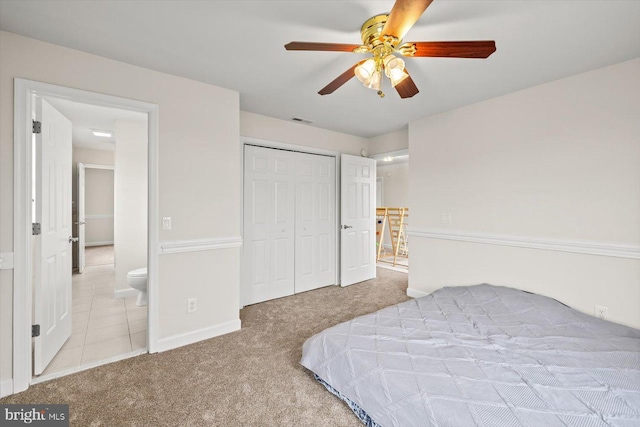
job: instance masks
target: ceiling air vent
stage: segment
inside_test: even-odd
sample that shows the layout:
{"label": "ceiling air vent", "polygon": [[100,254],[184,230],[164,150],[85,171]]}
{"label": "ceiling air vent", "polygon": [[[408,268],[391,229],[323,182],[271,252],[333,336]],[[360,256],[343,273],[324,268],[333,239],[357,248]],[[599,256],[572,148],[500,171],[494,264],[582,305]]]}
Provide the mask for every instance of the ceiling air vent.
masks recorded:
{"label": "ceiling air vent", "polygon": [[292,121],[301,123],[310,124],[313,122],[311,121],[306,119],[295,117],[291,119]]}

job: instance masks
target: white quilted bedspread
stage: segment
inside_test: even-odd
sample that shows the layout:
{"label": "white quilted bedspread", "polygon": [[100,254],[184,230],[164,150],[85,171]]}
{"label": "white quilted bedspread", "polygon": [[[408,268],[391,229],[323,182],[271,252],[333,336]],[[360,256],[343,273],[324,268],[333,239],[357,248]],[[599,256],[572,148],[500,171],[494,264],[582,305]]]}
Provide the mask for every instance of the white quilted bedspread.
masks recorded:
{"label": "white quilted bedspread", "polygon": [[372,420],[385,427],[434,426],[640,426],[640,331],[585,315],[549,298],[505,287],[486,285],[443,288],[427,296],[395,305],[332,327],[308,339],[304,345],[301,363],[366,412]]}

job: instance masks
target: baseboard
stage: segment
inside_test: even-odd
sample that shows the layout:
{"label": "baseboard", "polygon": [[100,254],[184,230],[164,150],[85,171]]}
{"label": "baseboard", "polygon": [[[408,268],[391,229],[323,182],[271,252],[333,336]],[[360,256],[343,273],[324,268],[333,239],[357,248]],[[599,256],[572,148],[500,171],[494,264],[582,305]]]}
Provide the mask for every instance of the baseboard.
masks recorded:
{"label": "baseboard", "polygon": [[114,241],[101,241],[97,242],[85,242],[85,247],[101,246],[114,245]]}
{"label": "baseboard", "polygon": [[425,293],[425,292],[410,288],[407,288],[406,295],[412,298],[420,298],[429,295],[429,293]]}
{"label": "baseboard", "polygon": [[13,394],[13,379],[8,379],[4,380],[0,380],[0,398]]}
{"label": "baseboard", "polygon": [[169,337],[160,339],[158,341],[158,352],[161,352],[184,346],[239,330],[241,327],[241,323],[240,319],[227,322],[211,327]]}
{"label": "baseboard", "polygon": [[135,289],[131,288],[129,289],[121,289],[115,290],[114,294],[115,298],[125,298],[129,297],[136,296],[138,295],[138,291]]}

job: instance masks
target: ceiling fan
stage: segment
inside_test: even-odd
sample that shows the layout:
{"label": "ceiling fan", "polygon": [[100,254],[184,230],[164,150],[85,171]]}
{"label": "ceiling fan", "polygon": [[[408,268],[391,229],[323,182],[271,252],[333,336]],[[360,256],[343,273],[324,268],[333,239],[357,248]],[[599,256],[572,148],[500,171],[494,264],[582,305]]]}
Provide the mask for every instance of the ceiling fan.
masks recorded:
{"label": "ceiling fan", "polygon": [[405,67],[404,60],[394,54],[411,57],[487,58],[496,50],[495,41],[451,41],[409,42],[403,43],[402,39],[423,13],[433,0],[396,0],[390,14],[377,15],[366,21],[361,28],[362,44],[349,44],[306,42],[293,41],[285,45],[285,50],[329,51],[363,53],[370,53],[373,57],[358,62],[318,92],[321,95],[331,94],[354,76],[363,83],[365,87],[375,90],[381,98],[385,96],[382,90],[382,74],[384,73],[389,79],[401,98],[409,98],[420,92]]}

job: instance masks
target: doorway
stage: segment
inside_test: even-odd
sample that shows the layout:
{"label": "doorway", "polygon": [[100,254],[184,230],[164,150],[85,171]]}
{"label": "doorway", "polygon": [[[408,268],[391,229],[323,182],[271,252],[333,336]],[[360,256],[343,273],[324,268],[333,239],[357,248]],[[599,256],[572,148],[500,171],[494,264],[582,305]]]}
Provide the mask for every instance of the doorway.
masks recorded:
{"label": "doorway", "polygon": [[[158,109],[157,105],[15,78],[14,129],[14,146],[16,158],[16,171],[14,187],[15,200],[14,241],[14,283],[24,284],[14,288],[14,361],[13,365],[14,393],[24,390],[31,384],[144,352],[157,352],[157,287],[157,175]],[[146,349],[96,360],[58,372],[32,379],[31,351],[42,345],[41,336],[32,337],[32,319],[39,315],[36,297],[40,280],[32,274],[37,265],[33,256],[34,251],[32,217],[33,208],[29,186],[35,169],[31,161],[33,157],[32,134],[35,129],[31,114],[40,99],[46,98],[66,100],[97,107],[116,108],[147,116],[147,122],[144,127],[148,137],[148,151],[144,156],[145,168],[148,181],[148,191],[142,199],[147,212],[145,232],[147,236],[143,244],[146,249],[148,276],[148,310],[146,340]],[[57,298],[59,319],[68,318],[72,323],[71,291],[69,297]],[[71,219],[71,203],[58,203],[66,208]],[[75,240],[77,235],[68,232],[69,241]],[[68,256],[69,273],[72,265]],[[94,282],[92,295],[97,286]],[[50,182],[45,178],[41,182]],[[67,217],[67,211],[61,217]],[[66,253],[71,252],[67,246]],[[65,338],[63,344],[70,340]]]}
{"label": "doorway", "polygon": [[377,177],[376,188],[377,227],[376,232],[377,267],[408,273],[409,267],[409,239],[406,232],[410,221],[408,201],[408,188],[409,154],[407,149],[379,154],[372,157],[376,160]]}

